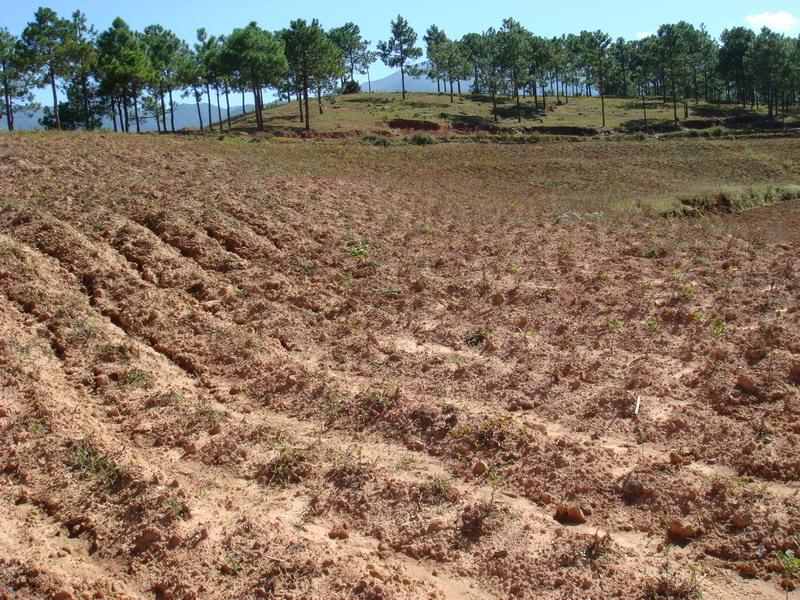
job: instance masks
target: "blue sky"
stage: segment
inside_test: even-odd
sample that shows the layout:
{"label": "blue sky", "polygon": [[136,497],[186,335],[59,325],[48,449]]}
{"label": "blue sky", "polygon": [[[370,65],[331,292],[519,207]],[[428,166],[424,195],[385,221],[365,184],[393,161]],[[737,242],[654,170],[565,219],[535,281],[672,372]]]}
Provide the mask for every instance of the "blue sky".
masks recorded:
{"label": "blue sky", "polygon": [[[174,0],[139,0],[124,3],[105,0],[26,2],[8,0],[0,24],[18,35],[40,5],[48,6],[66,17],[78,7],[98,30],[106,29],[115,16],[122,16],[133,28],[141,29],[149,24],[158,23],[172,30],[188,41],[193,41],[197,27],[204,27],[212,34],[226,33],[253,20],[263,27],[272,30],[284,27],[293,18],[318,18],[326,29],[351,21],[359,24],[365,37],[373,42],[388,38],[389,21],[401,12],[421,36],[430,24],[435,23],[453,37],[499,25],[503,18],[513,16],[536,34],[549,36],[589,29],[602,29],[613,35],[632,39],[655,31],[660,24],[684,19],[696,25],[703,23],[715,37],[726,27],[749,24],[756,29],[765,24],[791,35],[800,34],[800,4],[795,0],[673,0],[666,2],[631,2],[627,0],[506,1],[494,2],[467,0],[406,0],[402,3],[390,3],[371,0],[340,2],[309,0],[299,3],[289,2],[197,0],[190,2]],[[373,79],[388,75],[391,71],[378,62],[373,69]]]}

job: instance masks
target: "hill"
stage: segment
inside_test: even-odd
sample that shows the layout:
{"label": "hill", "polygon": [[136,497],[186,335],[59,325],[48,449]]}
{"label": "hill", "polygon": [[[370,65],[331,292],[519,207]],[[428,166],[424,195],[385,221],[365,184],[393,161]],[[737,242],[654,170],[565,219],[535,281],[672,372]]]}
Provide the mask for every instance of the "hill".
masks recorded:
{"label": "hill", "polygon": [[[195,104],[177,104],[175,110],[175,129],[196,128],[200,125],[197,114],[197,108]],[[44,111],[40,109],[30,115],[22,113],[15,114],[15,129],[22,131],[34,131],[42,129],[39,123]],[[141,129],[148,132],[157,131],[157,126],[154,120],[150,118],[141,118]],[[231,104],[231,117],[242,115],[242,106]],[[204,124],[207,124],[208,103],[200,103]],[[104,118],[103,123],[103,129],[113,129],[113,123],[111,118]],[[211,109],[214,122],[218,121],[216,105],[211,104]],[[245,105],[245,113],[253,110],[253,105]],[[226,115],[226,110],[223,105],[222,110],[224,120]],[[131,121],[131,130],[135,129],[135,123]],[[171,125],[169,113],[167,119],[168,126]],[[0,126],[5,126],[4,120]]]}
{"label": "hill", "polygon": [[[377,93],[339,96],[333,99],[322,99],[323,115],[315,98],[311,104],[311,125],[315,132],[334,135],[359,134],[369,132],[388,134],[395,130],[435,127],[439,129],[438,134],[465,133],[537,133],[571,135],[596,135],[602,124],[601,98],[595,97],[546,98],[546,106],[535,108],[532,97],[522,99],[520,111],[522,119],[518,121],[516,104],[508,97],[498,97],[496,114],[490,97],[468,94],[456,95],[451,99],[450,94],[409,93],[404,101],[399,93]],[[780,124],[766,122],[766,112],[746,110],[734,105],[691,104],[687,105],[688,118],[684,118],[683,106],[679,106],[680,128],[674,125],[672,103],[650,97],[646,103],[647,131],[669,132],[684,128],[709,130],[715,127],[744,128],[779,128]],[[607,98],[605,102],[606,126],[623,131],[638,131],[644,129],[644,111],[640,99]],[[299,118],[299,107],[295,101],[265,110],[265,125],[267,130],[275,132],[301,132],[303,128]],[[236,129],[253,130],[256,125],[252,114],[236,121]],[[785,121],[788,126],[797,126],[797,114]]]}
{"label": "hill", "polygon": [[[373,93],[398,93],[402,91],[402,80],[400,71],[396,71],[388,76],[371,82],[371,88]],[[414,93],[438,93],[436,81],[423,76],[419,77],[406,76],[405,81],[406,91]],[[462,92],[468,92],[472,84],[472,80],[465,80],[461,82]],[[362,91],[367,92],[368,88],[368,83],[364,79],[361,83]],[[456,87],[455,81],[453,86]]]}

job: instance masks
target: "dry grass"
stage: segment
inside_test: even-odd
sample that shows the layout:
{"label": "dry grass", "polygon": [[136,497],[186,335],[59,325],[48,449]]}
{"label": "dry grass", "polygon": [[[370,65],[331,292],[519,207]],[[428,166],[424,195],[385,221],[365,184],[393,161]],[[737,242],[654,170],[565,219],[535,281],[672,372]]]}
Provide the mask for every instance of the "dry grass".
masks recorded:
{"label": "dry grass", "polygon": [[[599,97],[575,97],[558,103],[555,98],[547,98],[547,107],[543,110],[534,110],[532,98],[526,98],[522,104],[523,119],[521,123],[517,121],[516,105],[507,97],[498,98],[499,121],[495,122],[492,112],[492,101],[489,97],[464,94],[451,102],[449,95],[410,93],[404,101],[400,94],[377,93],[372,95],[366,94],[344,95],[333,100],[323,99],[324,114],[320,115],[316,98],[311,104],[312,130],[325,133],[365,132],[384,128],[386,123],[393,119],[412,119],[429,121],[445,125],[488,126],[496,125],[508,128],[545,126],[598,128],[602,125],[601,102]],[[638,127],[643,119],[642,103],[635,99],[607,98],[606,103],[606,123],[608,127]],[[297,102],[268,109],[265,113],[267,130],[297,130],[302,129]],[[689,119],[710,119],[746,115],[764,115],[764,111],[756,112],[733,106],[691,102],[689,106]],[[652,98],[647,100],[647,117],[651,126],[666,125],[673,123],[673,109],[671,103]],[[247,115],[236,120],[236,129],[254,129],[254,115]],[[679,104],[679,119],[684,120],[683,106]]]}

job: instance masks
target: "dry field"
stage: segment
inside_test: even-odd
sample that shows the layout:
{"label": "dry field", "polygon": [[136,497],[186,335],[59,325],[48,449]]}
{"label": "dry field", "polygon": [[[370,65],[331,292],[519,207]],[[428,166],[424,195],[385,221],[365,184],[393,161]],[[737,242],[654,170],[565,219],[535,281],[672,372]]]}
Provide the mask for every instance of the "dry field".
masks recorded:
{"label": "dry field", "polygon": [[510,146],[464,143],[378,148],[357,141],[309,142],[241,137],[168,137],[95,134],[33,134],[0,136],[0,596],[15,598],[700,598],[783,598],[789,580],[778,558],[800,546],[800,202],[788,201],[746,212],[669,221],[654,212],[667,199],[726,186],[800,183],[800,139],[588,142]]}

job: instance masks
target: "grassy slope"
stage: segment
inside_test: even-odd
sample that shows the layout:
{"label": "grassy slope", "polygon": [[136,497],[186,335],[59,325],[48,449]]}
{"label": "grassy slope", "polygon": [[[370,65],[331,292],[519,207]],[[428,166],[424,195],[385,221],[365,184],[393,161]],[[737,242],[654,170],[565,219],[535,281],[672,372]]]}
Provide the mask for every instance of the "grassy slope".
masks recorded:
{"label": "grassy slope", "polygon": [[[339,97],[333,103],[323,99],[324,114],[320,115],[316,99],[311,104],[312,130],[323,132],[368,131],[385,127],[385,122],[398,118],[433,121],[445,125],[459,124],[493,125],[491,98],[465,95],[451,102],[448,95],[413,93],[402,100],[400,94],[359,94]],[[550,97],[546,111],[534,112],[531,99],[523,101],[523,123],[517,122],[515,106],[508,98],[499,100],[499,111],[502,116],[498,124],[503,127],[559,126],[598,127],[602,124],[600,98],[571,98],[558,106]],[[642,120],[642,108],[638,101],[629,99],[607,98],[606,103],[606,122],[608,127],[618,127]],[[267,129],[275,130],[302,130],[297,102],[269,109],[265,112]],[[689,119],[703,119],[743,114],[738,107],[725,106],[721,107],[701,103],[689,105]],[[673,106],[652,98],[647,104],[648,118],[652,124],[673,122]],[[237,128],[254,128],[255,122],[252,114],[236,121]],[[683,120],[683,107],[679,106],[679,117]]]}
{"label": "grassy slope", "polygon": [[556,212],[567,210],[628,210],[638,205],[659,209],[672,204],[670,199],[688,194],[713,193],[724,187],[769,184],[800,183],[800,141],[793,139],[626,141],[545,142],[537,145],[513,145],[456,143],[427,146],[399,145],[376,147],[357,141],[325,141],[312,144],[277,138],[272,141],[253,144],[246,138],[232,136],[219,143],[229,152],[252,164],[252,168],[276,174],[303,174],[362,182],[366,179],[427,200],[458,204],[508,207],[512,204],[527,208],[532,202]]}

